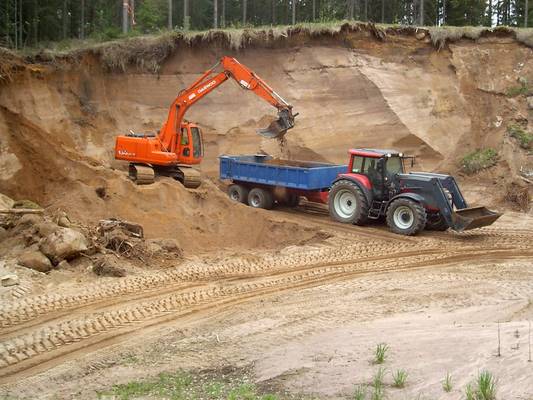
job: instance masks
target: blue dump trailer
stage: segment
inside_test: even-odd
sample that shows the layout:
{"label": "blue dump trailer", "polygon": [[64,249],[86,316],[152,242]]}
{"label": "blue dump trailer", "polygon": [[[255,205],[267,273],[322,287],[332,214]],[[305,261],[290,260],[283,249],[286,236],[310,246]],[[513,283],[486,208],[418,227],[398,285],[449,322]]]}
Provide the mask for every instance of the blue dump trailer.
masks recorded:
{"label": "blue dump trailer", "polygon": [[296,206],[301,195],[310,201],[326,203],[329,189],[339,174],[347,172],[347,165],[339,165],[315,162],[286,160],[275,159],[267,155],[251,155],[235,156],[225,155],[220,157],[220,179],[231,180],[232,184],[229,188],[228,194],[231,199],[258,208],[270,209],[275,202],[290,206]]}

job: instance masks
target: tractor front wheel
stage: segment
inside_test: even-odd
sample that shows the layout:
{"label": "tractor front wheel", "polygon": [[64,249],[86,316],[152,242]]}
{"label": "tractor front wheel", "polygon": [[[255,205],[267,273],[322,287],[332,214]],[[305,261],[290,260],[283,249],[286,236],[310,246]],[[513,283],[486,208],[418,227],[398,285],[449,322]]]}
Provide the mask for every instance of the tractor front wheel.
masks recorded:
{"label": "tractor front wheel", "polygon": [[348,180],[338,180],[331,188],[328,198],[328,205],[330,216],[335,220],[339,222],[356,224],[360,225],[366,222],[368,215],[368,203],[364,194],[357,184]]}
{"label": "tractor front wheel", "polygon": [[401,199],[394,200],[387,210],[386,217],[387,223],[390,229],[395,233],[405,235],[415,235],[424,229],[427,219],[426,209],[420,204],[412,200],[404,198],[399,198]]}
{"label": "tractor front wheel", "polygon": [[426,229],[430,230],[439,231],[446,231],[449,227],[447,223],[440,213],[434,213],[436,214],[432,214],[428,215],[426,225]]}

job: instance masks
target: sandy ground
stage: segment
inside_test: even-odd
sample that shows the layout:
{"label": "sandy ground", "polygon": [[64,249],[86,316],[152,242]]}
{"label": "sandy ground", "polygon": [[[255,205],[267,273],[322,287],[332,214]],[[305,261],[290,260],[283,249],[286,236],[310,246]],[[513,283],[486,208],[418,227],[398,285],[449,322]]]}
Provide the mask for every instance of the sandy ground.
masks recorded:
{"label": "sandy ground", "polygon": [[[203,260],[187,261],[173,268],[110,282],[94,283],[76,294],[58,292],[39,297],[29,297],[3,305],[0,353],[3,367],[0,373],[1,393],[24,398],[94,398],[97,391],[124,382],[182,368],[193,370],[231,366],[252,368],[257,382],[276,391],[285,391],[322,398],[349,398],[356,385],[369,383],[379,367],[371,362],[376,344],[386,342],[391,349],[384,366],[387,397],[393,399],[461,399],[466,385],[482,370],[490,370],[497,378],[500,399],[531,399],[533,395],[533,364],[528,361],[528,323],[533,317],[533,249],[531,245],[531,217],[510,213],[495,226],[466,234],[426,233],[414,239],[393,235],[380,225],[363,228],[334,224],[324,215],[301,208],[297,210],[278,210],[279,217],[309,226],[318,225],[331,236],[320,243],[246,254],[206,255]],[[392,388],[391,372],[404,368],[409,374],[405,389]],[[453,376],[453,391],[444,393],[441,382],[448,371]],[[497,357],[499,323],[501,342]]]}

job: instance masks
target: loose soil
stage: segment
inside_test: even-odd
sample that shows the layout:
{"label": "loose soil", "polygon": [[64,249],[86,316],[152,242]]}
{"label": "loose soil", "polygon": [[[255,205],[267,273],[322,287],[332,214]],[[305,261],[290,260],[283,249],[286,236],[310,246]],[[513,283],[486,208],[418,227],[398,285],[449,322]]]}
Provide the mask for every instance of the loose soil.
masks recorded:
{"label": "loose soil", "polygon": [[[83,51],[52,61],[25,61],[12,54],[0,68],[8,78],[0,82],[0,192],[16,200],[30,199],[44,207],[46,216],[64,211],[73,222],[92,227],[101,219],[119,218],[143,225],[147,239],[175,238],[183,255],[132,263],[118,256],[114,276],[100,276],[92,272],[90,258],[44,274],[15,265],[7,240],[0,247],[0,275],[16,273],[20,285],[0,288],[0,394],[20,398],[91,398],[117,384],[151,377],[163,371],[247,370],[256,385],[270,393],[290,393],[307,398],[350,398],[356,385],[368,384],[379,367],[371,362],[376,344],[386,342],[391,349],[386,362],[385,391],[390,399],[463,399],[465,387],[481,370],[488,369],[498,378],[498,399],[533,399],[533,375],[528,356],[528,321],[533,320],[532,218],[529,210],[530,185],[522,179],[533,169],[531,155],[507,134],[507,126],[517,122],[531,130],[533,117],[524,95],[507,96],[522,79],[533,82],[533,50],[505,35],[483,37],[477,41],[459,40],[436,50],[427,35],[399,31],[382,41],[363,29],[340,35],[296,35],[281,43],[252,45],[237,51],[209,41],[192,47],[178,43],[160,63],[156,74],[126,63],[125,71],[109,70],[99,52]],[[454,173],[470,203],[489,206],[506,214],[495,225],[468,233],[425,232],[415,238],[393,235],[380,221],[361,228],[331,222],[324,207],[305,203],[294,209],[256,210],[229,201],[217,176],[219,154],[272,154],[274,163],[329,162],[347,164],[349,147],[392,148],[418,157],[414,169]],[[127,179],[126,165],[113,160],[114,137],[123,132],[157,130],[166,116],[168,105],[177,93],[225,54],[232,55],[255,71],[294,105],[298,124],[285,135],[285,144],[259,137],[254,129],[268,125],[276,110],[229,82],[191,109],[186,117],[203,127],[206,145],[202,187],[191,191],[164,176],[149,186],[137,186]],[[472,176],[462,174],[459,162],[464,155],[480,147],[494,147],[499,153],[497,165]],[[392,371],[406,369],[409,377],[405,389],[392,388]],[[449,371],[453,378],[452,393],[444,393],[441,382]]]}

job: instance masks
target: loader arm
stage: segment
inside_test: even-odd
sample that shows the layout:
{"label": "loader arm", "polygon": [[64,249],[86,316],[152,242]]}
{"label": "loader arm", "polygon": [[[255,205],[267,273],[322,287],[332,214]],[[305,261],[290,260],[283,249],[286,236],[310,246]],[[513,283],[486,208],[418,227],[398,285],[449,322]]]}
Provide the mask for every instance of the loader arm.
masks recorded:
{"label": "loader arm", "polygon": [[[178,141],[181,124],[188,109],[197,102],[230,78],[234,79],[243,89],[250,90],[273,106],[278,110],[278,120],[274,121],[268,128],[259,130],[258,133],[267,137],[281,137],[286,131],[294,126],[294,117],[292,113],[292,106],[271,88],[256,74],[233,58],[229,57],[224,57],[208,70],[189,87],[180,92],[170,107],[168,117],[161,129],[158,136],[163,149],[170,152],[175,152]],[[223,70],[219,72],[215,72],[219,69]]]}

